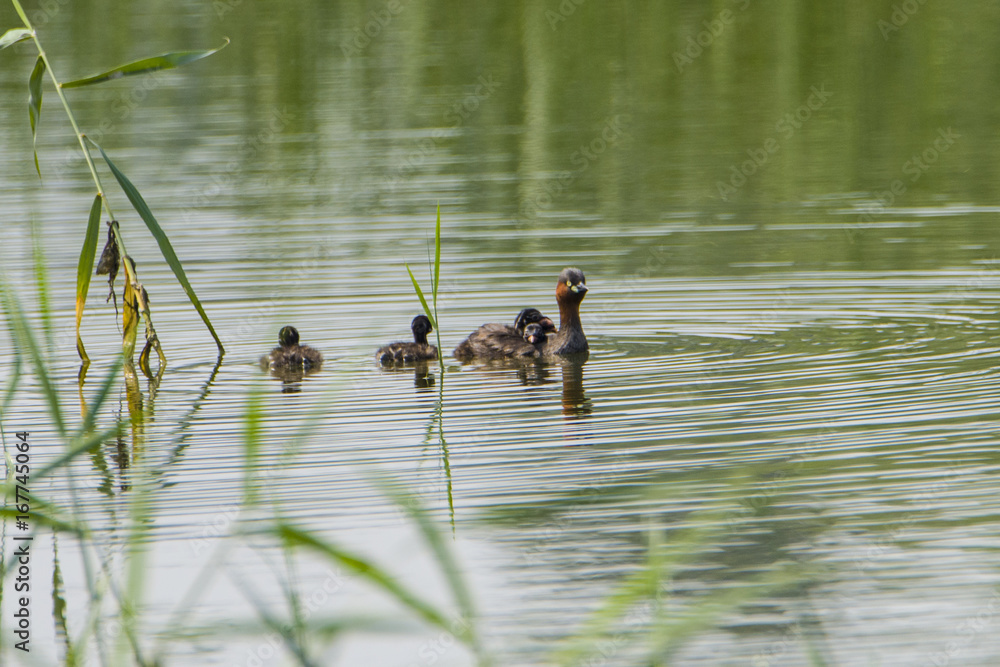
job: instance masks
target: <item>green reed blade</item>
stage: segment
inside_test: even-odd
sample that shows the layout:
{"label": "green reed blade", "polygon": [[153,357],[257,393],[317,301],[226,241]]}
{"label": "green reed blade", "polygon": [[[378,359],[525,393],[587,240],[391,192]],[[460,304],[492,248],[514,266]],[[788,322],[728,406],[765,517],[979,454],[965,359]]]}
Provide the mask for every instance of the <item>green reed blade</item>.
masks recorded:
{"label": "green reed blade", "polygon": [[173,52],[142,59],[116,67],[105,72],[87,77],[63,83],[62,88],[72,88],[95,84],[128,76],[155,71],[175,68],[207,57],[217,52],[229,44],[230,40],[226,37],[226,43],[217,48],[209,50],[187,51]]}
{"label": "green reed blade", "polygon": [[[114,425],[87,437],[80,436],[70,443],[64,452],[47,463],[44,467],[32,470],[32,480],[40,480],[65,467],[79,456],[92,451],[105,442],[114,438],[124,429],[128,427],[131,422],[126,418]],[[113,370],[119,370],[121,365],[116,365]]]}
{"label": "green reed blade", "polygon": [[97,194],[92,205],[84,241],[78,262],[76,301],[76,342],[78,354],[84,361],[89,362],[89,357],[85,350],[80,332],[80,328],[86,300],[88,294],[100,228],[102,201],[102,194]]}
{"label": "green reed blade", "polygon": [[36,144],[37,133],[37,129],[40,119],[42,100],[42,87],[41,89],[42,77],[46,68],[44,58],[40,55],[37,60],[29,79],[29,116],[32,133],[34,156],[34,160],[39,179],[41,177]]}
{"label": "green reed blade", "polygon": [[432,291],[434,310],[436,316],[437,297],[438,291],[441,259],[441,227],[440,204],[437,204],[437,213],[435,235],[435,248],[434,271],[434,277],[432,287]]}
{"label": "green reed blade", "polygon": [[0,289],[0,296],[3,302],[3,307],[12,323],[15,334],[15,341],[26,348],[35,370],[36,375],[49,407],[49,413],[55,424],[60,435],[64,437],[66,433],[66,427],[55,386],[46,368],[43,356],[25,315],[17,298],[11,291],[6,284],[1,284]]}
{"label": "green reed blade", "polygon": [[256,486],[254,480],[254,474],[258,469],[262,431],[263,412],[261,392],[257,387],[251,389],[247,402],[247,407],[243,418],[244,462],[244,496],[243,503],[248,506],[254,505],[256,501]]}
{"label": "green reed blade", "polygon": [[408,265],[405,266],[408,272],[417,295],[427,316],[431,321],[432,327],[436,330],[438,327],[434,313],[429,306],[419,285],[412,271]]}
{"label": "green reed blade", "polygon": [[289,546],[302,546],[323,554],[354,574],[368,581],[389,594],[402,604],[410,609],[427,622],[449,632],[451,629],[445,617],[431,606],[418,598],[398,583],[387,573],[375,565],[326,542],[306,531],[282,522],[274,529],[279,537]]}
{"label": "green reed blade", "polygon": [[25,12],[21,6],[18,0],[12,0],[12,3],[18,15],[26,27],[30,28],[31,25]]}
{"label": "green reed blade", "polygon": [[101,146],[88,139],[100,152],[128,198],[137,212],[144,221],[157,242],[163,256],[216,342],[220,354],[224,353],[224,347],[213,326],[186,276],[184,269],[169,240],[137,189],[109,158]]}
{"label": "green reed blade", "polygon": [[47,347],[47,358],[51,358],[54,345],[52,335],[53,330],[52,311],[45,262],[43,240],[39,229],[39,225],[32,221],[31,229],[32,243],[32,259],[34,271],[36,299],[42,326],[43,341]]}
{"label": "green reed blade", "polygon": [[26,39],[30,38],[32,34],[31,30],[22,28],[18,29],[11,29],[5,32],[0,38],[0,50],[1,50]]}
{"label": "green reed blade", "polygon": [[416,497],[408,494],[397,486],[387,481],[376,478],[375,482],[386,496],[392,500],[416,523],[424,539],[433,552],[451,590],[453,596],[458,606],[465,626],[459,631],[450,630],[456,635],[475,644],[475,636],[471,624],[476,615],[471,596],[462,577],[457,563],[427,511],[420,504]]}

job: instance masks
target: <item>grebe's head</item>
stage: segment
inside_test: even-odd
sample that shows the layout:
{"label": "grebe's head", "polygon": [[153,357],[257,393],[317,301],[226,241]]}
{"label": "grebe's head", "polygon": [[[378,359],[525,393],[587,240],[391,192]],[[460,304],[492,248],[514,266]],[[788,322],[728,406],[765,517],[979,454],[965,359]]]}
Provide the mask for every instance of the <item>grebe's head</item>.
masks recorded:
{"label": "grebe's head", "polygon": [[426,342],[426,337],[433,329],[430,319],[425,315],[418,315],[411,321],[411,329],[414,335],[415,340],[419,342]]}
{"label": "grebe's head", "polygon": [[545,342],[546,338],[545,328],[539,322],[526,325],[523,336],[524,340],[535,346]]}
{"label": "grebe's head", "polygon": [[588,289],[585,283],[585,277],[582,271],[576,268],[569,267],[562,270],[559,276],[556,292],[557,301],[561,302],[565,301],[576,302],[582,301]]}
{"label": "grebe's head", "polygon": [[536,323],[541,325],[544,331],[548,332],[557,330],[552,320],[544,316],[541,312],[534,308],[526,308],[521,311],[516,318],[514,326],[517,331],[523,333],[527,325]]}
{"label": "grebe's head", "polygon": [[293,326],[284,326],[279,332],[279,342],[282,347],[289,347],[297,345],[299,341],[299,333]]}

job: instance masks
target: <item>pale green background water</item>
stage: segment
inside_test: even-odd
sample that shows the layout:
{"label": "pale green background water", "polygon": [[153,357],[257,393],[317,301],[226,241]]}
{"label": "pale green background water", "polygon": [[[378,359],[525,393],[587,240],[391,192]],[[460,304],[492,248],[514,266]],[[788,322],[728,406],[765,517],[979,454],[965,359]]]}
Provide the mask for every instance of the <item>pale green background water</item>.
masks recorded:
{"label": "pale green background water", "polygon": [[[478,323],[508,319],[528,304],[554,315],[554,279],[563,265],[581,266],[592,289],[582,307],[592,355],[578,376],[557,367],[526,374],[449,366],[444,413],[454,500],[455,544],[481,611],[483,632],[500,665],[551,664],[552,653],[644,558],[649,531],[662,531],[669,552],[694,524],[718,527],[669,582],[668,615],[722,590],[758,587],[759,574],[795,562],[806,571],[789,587],[763,588],[679,645],[669,664],[809,664],[809,649],[831,665],[998,664],[998,426],[998,94],[1000,7],[994,3],[612,2],[555,3],[404,2],[396,15],[379,2],[52,3],[53,12],[29,9],[59,77],[70,79],[149,54],[230,43],[225,51],[185,68],[66,92],[80,121],[141,189],[171,239],[229,352],[214,375],[215,347],[124,197],[104,179],[151,302],[169,365],[157,390],[142,381],[147,417],[141,445],[109,446],[72,469],[83,506],[106,552],[120,539],[131,463],[161,475],[149,560],[149,634],[165,622],[206,557],[198,539],[225,534],[242,497],[241,418],[250,388],[264,387],[267,485],[288,516],[368,554],[431,596],[445,596],[412,530],[364,479],[369,465],[399,476],[448,524],[447,481],[437,440],[429,436],[437,397],[407,374],[381,372],[371,361],[376,346],[403,336],[418,307],[402,263],[424,267],[437,202],[443,218],[442,339],[449,350]],[[56,326],[52,364],[69,412],[79,404],[72,332],[75,266],[94,189],[48,83],[39,137],[43,182],[34,174],[25,100],[34,51],[24,44],[0,53],[0,258],[6,279],[31,301],[31,223],[43,234]],[[245,582],[261,581],[258,597],[280,606],[280,593],[266,581],[279,552],[263,544],[235,550],[199,610],[207,622],[253,618]],[[352,635],[315,648],[320,664],[428,665],[428,631],[412,628],[385,636]],[[295,394],[284,394],[253,365],[288,322],[331,360]],[[84,393],[91,396],[117,348],[116,322],[101,281],[93,282],[83,330],[94,365]],[[243,664],[258,640],[222,635],[172,645],[166,664]],[[45,457],[60,447],[33,378],[26,377],[3,428],[32,430]],[[83,590],[75,544],[59,541],[70,629],[82,622]],[[323,613],[391,610],[349,577],[322,606]],[[41,665],[57,653],[47,591],[34,601]],[[640,627],[628,627],[608,664],[642,664]],[[320,407],[327,415],[293,457],[285,447],[304,416]],[[316,591],[331,575],[307,560],[299,574],[303,591]],[[456,647],[435,655],[435,664],[469,664],[469,655]],[[7,380],[14,361],[4,326],[0,371]],[[65,478],[37,491],[68,504]],[[384,24],[369,42],[351,43],[378,14]],[[0,5],[0,29],[16,26],[13,10]],[[126,411],[124,388],[103,425]]]}

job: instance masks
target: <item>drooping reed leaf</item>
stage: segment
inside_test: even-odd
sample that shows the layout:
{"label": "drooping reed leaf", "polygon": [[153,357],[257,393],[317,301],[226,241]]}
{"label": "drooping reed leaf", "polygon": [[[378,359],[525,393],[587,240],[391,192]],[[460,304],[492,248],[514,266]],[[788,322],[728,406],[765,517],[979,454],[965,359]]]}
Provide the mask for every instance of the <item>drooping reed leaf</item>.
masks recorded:
{"label": "drooping reed leaf", "polygon": [[[131,277],[134,273],[134,269],[126,271],[123,302],[123,354],[127,363],[131,363],[136,342],[139,318],[139,309],[138,298]],[[125,262],[132,262],[131,258],[126,255]]]}
{"label": "drooping reed leaf", "polygon": [[101,146],[88,139],[90,143],[99,149],[103,157],[136,211],[144,221],[157,242],[162,254],[187,295],[209,330],[217,345],[220,354],[224,353],[223,345],[199,300],[186,276],[184,269],[169,240],[139,192],[131,182],[117,167],[110,159]]}
{"label": "drooping reed leaf", "polygon": [[173,52],[146,58],[122,65],[102,73],[64,83],[62,85],[62,89],[91,85],[128,76],[166,69],[172,69],[207,57],[219,51],[231,42],[226,37],[226,43],[215,49],[205,50]]}
{"label": "drooping reed leaf", "polygon": [[21,29],[11,29],[5,32],[0,38],[0,50],[27,39],[31,37],[32,33],[29,29],[19,28]]}
{"label": "drooping reed leaf", "polygon": [[421,507],[416,497],[407,494],[397,486],[386,481],[375,479],[384,494],[395,502],[417,525],[426,542],[433,552],[449,586],[463,618],[464,626],[459,632],[451,631],[455,634],[474,643],[475,637],[471,624],[475,616],[474,606],[472,600],[453,555],[425,509]]}
{"label": "drooping reed leaf", "polygon": [[34,160],[39,179],[41,177],[36,145],[37,129],[40,120],[40,116],[42,101],[42,87],[41,89],[42,77],[46,68],[44,59],[40,54],[29,78],[29,118],[32,132],[34,156]]}
{"label": "drooping reed leaf", "polygon": [[85,350],[80,333],[80,328],[94,262],[97,242],[99,234],[102,202],[102,194],[97,194],[92,205],[84,241],[78,262],[78,267],[76,297],[76,342],[78,353],[85,362],[89,362],[89,358]]}
{"label": "drooping reed leaf", "polygon": [[274,529],[279,537],[289,546],[300,546],[309,548],[326,556],[354,574],[374,584],[380,589],[390,594],[398,601],[429,623],[451,633],[451,628],[443,615],[399,584],[392,577],[377,566],[357,556],[324,541],[304,530],[282,522]]}
{"label": "drooping reed leaf", "polygon": [[429,306],[419,285],[409,266],[405,265],[415,290],[425,312],[435,330],[438,328],[434,313]]}

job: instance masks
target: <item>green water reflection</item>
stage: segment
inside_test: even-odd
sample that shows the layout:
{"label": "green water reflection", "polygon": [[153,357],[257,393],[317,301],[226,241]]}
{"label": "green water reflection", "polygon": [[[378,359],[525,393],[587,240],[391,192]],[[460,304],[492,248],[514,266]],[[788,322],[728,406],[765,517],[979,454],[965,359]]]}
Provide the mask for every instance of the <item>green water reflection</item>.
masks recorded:
{"label": "green water reflection", "polygon": [[[652,585],[686,610],[731,589],[750,593],[660,655],[684,664],[826,664],[941,664],[960,655],[975,665],[1000,661],[996,633],[957,634],[958,625],[987,606],[995,589],[997,399],[998,88],[1000,4],[979,1],[956,6],[922,2],[640,2],[581,0],[476,4],[453,1],[255,3],[223,0],[210,3],[44,3],[28,8],[59,75],[68,81],[147,54],[231,45],[189,67],[67,92],[84,130],[104,146],[150,201],[228,347],[227,358],[216,367],[213,345],[134,219],[122,219],[153,301],[169,366],[133,409],[144,415],[139,456],[123,436],[76,471],[97,523],[130,493],[129,466],[154,465],[153,543],[166,553],[216,508],[240,503],[242,469],[233,449],[246,395],[264,381],[252,362],[271,347],[279,326],[293,322],[331,360],[315,376],[263,385],[260,466],[288,515],[330,531],[344,531],[408,564],[411,554],[393,541],[400,530],[351,467],[374,462],[397,471],[469,547],[461,560],[477,579],[486,635],[510,664],[544,664],[621,583],[654,560],[649,543],[658,539],[675,569]],[[39,138],[43,181],[34,174],[23,90],[36,54],[22,43],[0,54],[0,191],[4,270],[31,275],[30,221],[45,230],[57,320],[71,319],[74,269],[92,191],[55,98],[48,89]],[[422,268],[436,203],[444,220],[443,346],[450,350],[473,327],[535,305],[550,314],[558,269],[579,264],[593,287],[582,309],[592,351],[586,363],[496,370],[457,365],[382,372],[370,363],[375,347],[400,335],[417,310],[402,263]],[[84,327],[90,355],[107,361],[120,344],[96,282]],[[285,452],[289,431],[311,411],[325,415],[316,439]],[[77,361],[71,343],[51,359],[73,404]],[[641,663],[641,623],[618,636],[621,663]],[[31,388],[16,405],[45,432],[45,405]],[[17,25],[13,10],[0,2],[0,30]],[[60,571],[71,602],[81,589],[67,569]],[[225,612],[246,607],[238,596],[218,603]],[[190,649],[221,664],[223,649]]]}

